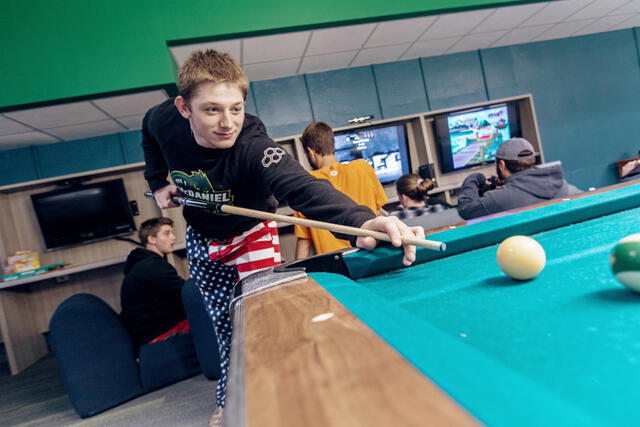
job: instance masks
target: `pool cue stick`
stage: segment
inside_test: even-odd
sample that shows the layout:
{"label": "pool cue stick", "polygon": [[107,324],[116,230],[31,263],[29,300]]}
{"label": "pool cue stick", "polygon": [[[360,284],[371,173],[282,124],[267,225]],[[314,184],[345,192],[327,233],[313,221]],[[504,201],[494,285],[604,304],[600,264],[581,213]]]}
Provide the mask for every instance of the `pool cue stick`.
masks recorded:
{"label": "pool cue stick", "polygon": [[[172,196],[171,199],[174,204],[206,209],[219,213],[224,213],[266,220],[273,220],[293,224],[314,228],[317,228],[339,233],[363,237],[372,237],[377,240],[391,242],[390,238],[387,233],[319,221],[272,213],[234,206],[226,204],[197,200],[185,197]],[[443,242],[406,237],[401,237],[403,244],[411,245],[438,251],[446,251],[446,244]],[[145,197],[153,199],[154,197],[152,192],[145,192]]]}

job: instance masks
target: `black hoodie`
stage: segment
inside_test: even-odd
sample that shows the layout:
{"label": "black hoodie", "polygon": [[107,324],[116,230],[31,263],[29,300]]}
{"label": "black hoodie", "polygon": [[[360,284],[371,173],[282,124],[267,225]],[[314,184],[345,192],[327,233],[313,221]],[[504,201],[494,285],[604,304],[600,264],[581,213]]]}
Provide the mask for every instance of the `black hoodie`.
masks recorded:
{"label": "black hoodie", "polygon": [[[266,130],[259,118],[246,113],[241,132],[231,148],[223,149],[206,148],[197,144],[192,134],[189,121],[182,117],[173,103],[173,99],[169,99],[149,110],[143,120],[142,143],[146,165],[145,176],[153,192],[167,185],[167,174],[183,194],[195,199],[228,204],[263,211],[274,212],[278,204],[277,200],[287,201],[294,210],[302,212],[307,218],[356,227],[360,227],[366,221],[376,217],[369,208],[358,205],[342,193],[334,189],[328,181],[314,178],[291,156],[267,135]],[[183,213],[187,223],[197,231],[211,237],[221,240],[236,236],[258,224],[261,220],[235,215],[217,215],[199,208],[185,207]],[[351,237],[339,236],[346,239]]]}
{"label": "black hoodie", "polygon": [[181,291],[184,281],[164,258],[154,252],[141,248],[137,248],[131,252],[127,258],[124,270],[125,277],[121,289],[122,320],[132,335],[136,346],[144,344],[169,330],[186,317],[181,298]]}

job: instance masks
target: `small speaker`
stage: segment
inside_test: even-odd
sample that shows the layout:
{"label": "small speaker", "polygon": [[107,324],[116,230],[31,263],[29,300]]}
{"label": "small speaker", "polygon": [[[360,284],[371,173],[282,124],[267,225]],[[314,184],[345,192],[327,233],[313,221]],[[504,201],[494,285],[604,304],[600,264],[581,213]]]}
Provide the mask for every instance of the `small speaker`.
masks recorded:
{"label": "small speaker", "polygon": [[435,181],[435,177],[433,164],[425,164],[420,166],[419,165],[418,172],[419,176],[423,179],[430,179]]}

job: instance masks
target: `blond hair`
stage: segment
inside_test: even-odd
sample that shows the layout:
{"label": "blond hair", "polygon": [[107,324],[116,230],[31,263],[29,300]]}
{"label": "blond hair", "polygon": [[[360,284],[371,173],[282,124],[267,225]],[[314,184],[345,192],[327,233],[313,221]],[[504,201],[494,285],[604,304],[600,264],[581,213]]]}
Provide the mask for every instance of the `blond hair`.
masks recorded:
{"label": "blond hair", "polygon": [[188,103],[199,85],[203,83],[227,83],[236,84],[242,92],[245,100],[246,98],[249,86],[248,78],[242,69],[238,64],[228,53],[208,49],[203,51],[194,51],[180,68],[178,75],[178,86],[179,94]]}

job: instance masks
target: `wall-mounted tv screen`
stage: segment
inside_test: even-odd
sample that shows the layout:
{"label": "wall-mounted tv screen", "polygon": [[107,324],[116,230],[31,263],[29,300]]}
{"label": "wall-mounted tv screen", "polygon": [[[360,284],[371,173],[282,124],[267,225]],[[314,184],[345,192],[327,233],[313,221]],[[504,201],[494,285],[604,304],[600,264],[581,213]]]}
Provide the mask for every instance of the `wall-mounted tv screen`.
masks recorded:
{"label": "wall-mounted tv screen", "polygon": [[47,249],[53,249],[100,240],[108,238],[133,233],[136,229],[128,199],[122,179],[112,180],[83,185],[76,185],[43,193],[31,195],[31,199]]}
{"label": "wall-mounted tv screen", "polygon": [[404,174],[410,172],[406,125],[396,123],[335,132],[334,138],[335,144],[335,155],[337,160],[343,164],[358,159],[364,159],[372,166],[378,178],[382,184],[393,182]]}
{"label": "wall-mounted tv screen", "polygon": [[506,103],[469,110],[454,112],[436,116],[434,120],[435,124],[436,145],[439,157],[441,172],[446,173],[495,161],[495,154],[499,145],[503,142],[513,137],[521,136],[519,114],[517,103]]}

